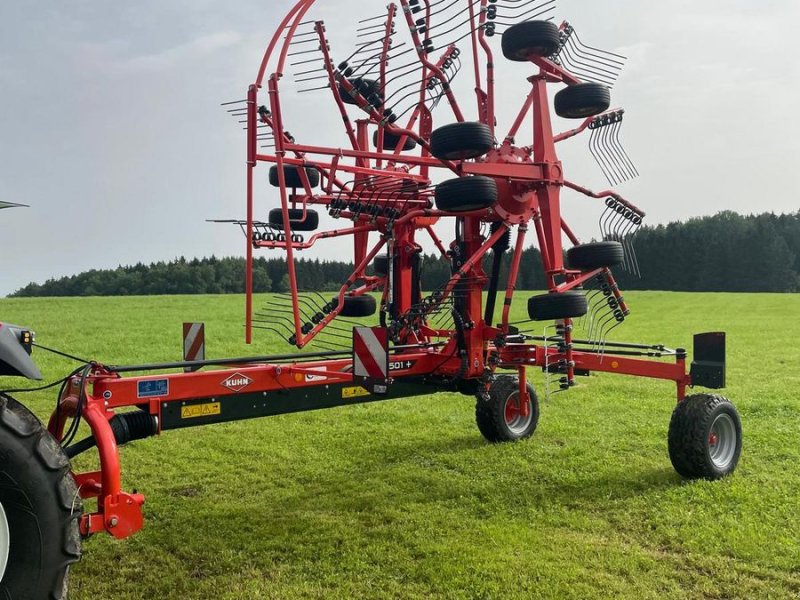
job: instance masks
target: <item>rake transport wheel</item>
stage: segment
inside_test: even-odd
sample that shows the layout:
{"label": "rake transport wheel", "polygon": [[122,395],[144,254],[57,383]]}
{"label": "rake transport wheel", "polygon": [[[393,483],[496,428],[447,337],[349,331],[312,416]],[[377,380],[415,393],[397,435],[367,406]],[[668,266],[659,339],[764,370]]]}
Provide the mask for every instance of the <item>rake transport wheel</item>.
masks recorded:
{"label": "rake transport wheel", "polygon": [[533,435],[538,423],[539,415],[539,403],[533,387],[528,382],[527,387],[529,399],[525,406],[520,403],[519,380],[516,376],[506,375],[501,375],[496,377],[490,386],[487,400],[481,394],[477,395],[476,410],[476,423],[482,435],[490,442],[495,443],[515,441],[527,438]]}
{"label": "rake transport wheel", "polygon": [[79,521],[82,511],[77,488],[69,468],[69,462],[58,443],[45,429],[39,420],[23,406],[7,395],[0,394],[0,598],[14,600],[21,598],[63,600],[66,596],[69,566],[79,560],[81,553]]}
{"label": "rake transport wheel", "polygon": [[674,410],[669,427],[668,444],[670,459],[676,471],[686,479],[703,479],[715,480],[727,476],[735,470],[740,456],[742,444],[742,433],[741,422],[737,411],[732,403],[722,396],[710,394],[695,394],[685,398]]}
{"label": "rake transport wheel", "polygon": [[[399,146],[400,137],[385,131],[383,139],[383,148],[387,150],[394,150]],[[413,139],[406,137],[403,146],[403,151],[410,151],[415,149],[417,145]],[[373,144],[377,149],[379,137],[377,130],[373,134]]]}
{"label": "rake transport wheel", "polygon": [[467,212],[490,207],[496,202],[498,194],[497,185],[494,179],[482,176],[473,176],[447,180],[436,187],[435,194],[436,207],[440,210],[451,212]]}
{"label": "rake transport wheel", "polygon": [[[345,317],[353,317],[353,318],[370,316],[376,313],[377,309],[377,300],[372,296],[366,294],[361,296],[345,296],[340,316]],[[336,299],[334,299],[334,304],[337,304]]]}
{"label": "rake transport wheel", "polygon": [[560,44],[560,32],[558,26],[549,21],[539,21],[533,20],[516,24],[504,32],[502,38],[502,51],[506,59],[513,61],[522,62],[529,60],[531,56],[542,57],[547,57],[556,53]]}
{"label": "rake transport wheel", "polygon": [[431,153],[437,158],[444,160],[463,160],[481,157],[493,148],[494,142],[490,127],[482,123],[466,121],[446,125],[438,128],[431,133]]}
{"label": "rake transport wheel", "polygon": [[621,243],[614,241],[603,241],[583,244],[570,248],[567,252],[567,262],[570,267],[576,269],[589,270],[606,267],[611,267],[623,264],[624,260],[624,249]]}
{"label": "rake transport wheel", "polygon": [[[286,186],[292,188],[299,188],[303,187],[302,179],[299,171],[300,167],[288,165],[284,165],[283,169]],[[319,185],[320,177],[319,171],[315,169],[306,167],[305,170],[306,175],[312,188]],[[272,166],[269,171],[269,183],[274,187],[280,187],[279,183],[278,170],[277,166]]]}
{"label": "rake transport wheel", "polygon": [[389,269],[389,258],[387,254],[379,254],[375,256],[373,263],[373,268],[376,275],[380,276],[384,276],[388,275]]}
{"label": "rake transport wheel", "polygon": [[552,293],[531,297],[528,302],[528,313],[531,320],[538,321],[545,321],[579,317],[585,315],[588,311],[588,304],[585,295],[581,292],[570,291],[562,293]]}
{"label": "rake transport wheel", "polygon": [[[301,209],[290,209],[288,211],[290,223],[292,231],[315,231],[319,225],[319,215],[314,209],[307,209],[304,217],[304,211]],[[284,224],[282,208],[271,209],[268,215],[268,220],[271,225],[283,228]]]}
{"label": "rake transport wheel", "polygon": [[563,118],[574,119],[582,119],[600,114],[609,109],[611,101],[609,88],[601,84],[590,82],[570,86],[558,92],[554,99],[554,108],[557,115]]}

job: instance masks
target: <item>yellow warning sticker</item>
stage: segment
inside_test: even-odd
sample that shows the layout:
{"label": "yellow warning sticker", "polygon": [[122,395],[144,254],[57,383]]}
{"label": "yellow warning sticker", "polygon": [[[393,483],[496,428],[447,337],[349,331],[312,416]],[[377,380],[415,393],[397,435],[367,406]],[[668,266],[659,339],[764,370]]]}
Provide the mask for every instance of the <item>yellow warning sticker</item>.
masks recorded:
{"label": "yellow warning sticker", "polygon": [[364,388],[360,386],[353,387],[346,387],[342,388],[342,399],[361,397],[370,395],[370,392]]}
{"label": "yellow warning sticker", "polygon": [[184,419],[213,416],[221,414],[221,405],[218,401],[214,403],[208,403],[189,406],[183,406],[181,409],[181,418]]}

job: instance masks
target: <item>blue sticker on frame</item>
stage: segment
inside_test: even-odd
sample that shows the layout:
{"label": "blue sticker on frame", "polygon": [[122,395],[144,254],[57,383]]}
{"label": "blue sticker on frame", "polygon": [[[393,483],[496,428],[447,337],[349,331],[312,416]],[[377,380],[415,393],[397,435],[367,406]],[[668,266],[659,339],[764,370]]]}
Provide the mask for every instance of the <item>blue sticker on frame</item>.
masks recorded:
{"label": "blue sticker on frame", "polygon": [[137,384],[137,397],[141,398],[166,397],[169,392],[169,379],[158,379],[156,380],[140,380]]}

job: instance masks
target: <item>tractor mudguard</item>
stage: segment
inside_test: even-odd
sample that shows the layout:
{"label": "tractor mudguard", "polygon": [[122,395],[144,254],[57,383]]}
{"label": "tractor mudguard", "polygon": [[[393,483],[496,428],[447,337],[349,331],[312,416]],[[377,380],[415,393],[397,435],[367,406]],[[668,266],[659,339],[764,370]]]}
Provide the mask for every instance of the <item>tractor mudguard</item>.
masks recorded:
{"label": "tractor mudguard", "polygon": [[29,379],[42,380],[42,375],[23,344],[22,337],[24,333],[32,334],[25,328],[5,323],[0,323],[0,375],[17,376],[22,376]]}

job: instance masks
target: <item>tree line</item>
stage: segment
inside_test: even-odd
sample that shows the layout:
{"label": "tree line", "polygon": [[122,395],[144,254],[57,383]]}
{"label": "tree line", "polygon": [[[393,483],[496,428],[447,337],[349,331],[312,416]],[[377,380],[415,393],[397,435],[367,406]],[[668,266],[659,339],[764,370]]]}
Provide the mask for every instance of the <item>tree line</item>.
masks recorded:
{"label": "tree line", "polygon": [[[622,288],[629,289],[729,292],[800,292],[800,212],[784,215],[765,214],[744,216],[731,212],[723,212],[714,216],[692,219],[686,222],[642,228],[633,240],[641,276],[618,269],[613,270]],[[172,261],[87,271],[76,275],[52,279],[41,284],[31,283],[10,295],[17,297],[48,296],[121,296],[134,295],[243,293],[245,284],[245,260],[237,257],[212,257],[197,259],[178,258]],[[304,290],[337,291],[352,271],[352,263],[301,259],[295,261],[299,287]],[[255,260],[253,285],[256,292],[286,292],[289,286],[285,257],[259,258]],[[534,247],[524,250],[516,288],[523,290],[540,290],[546,285],[540,255]],[[423,258],[421,271],[422,289],[431,290],[439,287],[449,278],[450,264],[441,257],[426,254]],[[505,282],[511,259],[510,251],[503,256],[500,282]],[[483,264],[488,274],[491,256],[487,256]]]}

